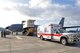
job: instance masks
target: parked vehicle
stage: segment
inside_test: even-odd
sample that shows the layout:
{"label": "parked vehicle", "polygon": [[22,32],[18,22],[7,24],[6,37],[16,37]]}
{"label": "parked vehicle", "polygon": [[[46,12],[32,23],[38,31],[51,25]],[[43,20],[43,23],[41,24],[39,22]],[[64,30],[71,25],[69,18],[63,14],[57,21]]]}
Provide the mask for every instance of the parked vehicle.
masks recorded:
{"label": "parked vehicle", "polygon": [[53,41],[57,41],[63,44],[64,45],[75,43],[79,41],[80,35],[77,33],[69,33],[63,29],[62,29],[60,25],[54,24],[46,24],[39,26],[37,30],[37,35],[38,33],[37,37],[38,37],[42,40],[49,39]]}
{"label": "parked vehicle", "polygon": [[35,31],[36,33],[36,28],[34,24],[34,21],[36,20],[30,20],[22,22],[23,28],[23,35],[30,36],[34,35]]}

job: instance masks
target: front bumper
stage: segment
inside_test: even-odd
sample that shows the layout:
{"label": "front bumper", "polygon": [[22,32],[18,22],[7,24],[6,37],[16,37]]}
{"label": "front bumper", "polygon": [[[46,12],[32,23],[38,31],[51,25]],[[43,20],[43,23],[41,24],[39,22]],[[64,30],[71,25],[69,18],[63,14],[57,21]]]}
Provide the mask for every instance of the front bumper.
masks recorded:
{"label": "front bumper", "polygon": [[79,41],[79,39],[77,38],[69,38],[68,41],[68,43],[75,43]]}

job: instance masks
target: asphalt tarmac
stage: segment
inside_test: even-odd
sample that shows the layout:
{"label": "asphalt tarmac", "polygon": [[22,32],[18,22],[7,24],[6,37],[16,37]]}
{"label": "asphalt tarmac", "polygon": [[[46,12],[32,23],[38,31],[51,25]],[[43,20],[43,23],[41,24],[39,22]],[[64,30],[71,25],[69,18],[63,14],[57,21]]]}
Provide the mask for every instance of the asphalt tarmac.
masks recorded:
{"label": "asphalt tarmac", "polygon": [[75,43],[77,44],[69,45],[65,46],[57,42],[53,42],[48,40],[46,41],[41,40],[38,38],[34,36],[30,36],[16,35],[7,35],[7,37],[5,38],[0,38],[0,53],[80,53],[80,42]]}

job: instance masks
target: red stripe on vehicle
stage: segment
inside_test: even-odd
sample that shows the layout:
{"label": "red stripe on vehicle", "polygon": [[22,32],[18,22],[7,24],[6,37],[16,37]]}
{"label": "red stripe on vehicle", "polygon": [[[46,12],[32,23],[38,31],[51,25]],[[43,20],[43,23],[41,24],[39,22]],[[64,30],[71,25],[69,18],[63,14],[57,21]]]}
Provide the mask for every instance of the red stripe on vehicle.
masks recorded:
{"label": "red stripe on vehicle", "polygon": [[61,36],[61,34],[48,34],[42,33],[38,33],[38,35],[50,36]]}

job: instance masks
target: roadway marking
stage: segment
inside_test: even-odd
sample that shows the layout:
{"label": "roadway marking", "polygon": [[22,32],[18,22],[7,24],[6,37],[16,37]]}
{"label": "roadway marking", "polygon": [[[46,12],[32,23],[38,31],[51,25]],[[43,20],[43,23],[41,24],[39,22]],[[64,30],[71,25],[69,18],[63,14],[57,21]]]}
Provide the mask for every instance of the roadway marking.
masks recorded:
{"label": "roadway marking", "polygon": [[14,36],[18,39],[22,39],[22,38],[18,36]]}

